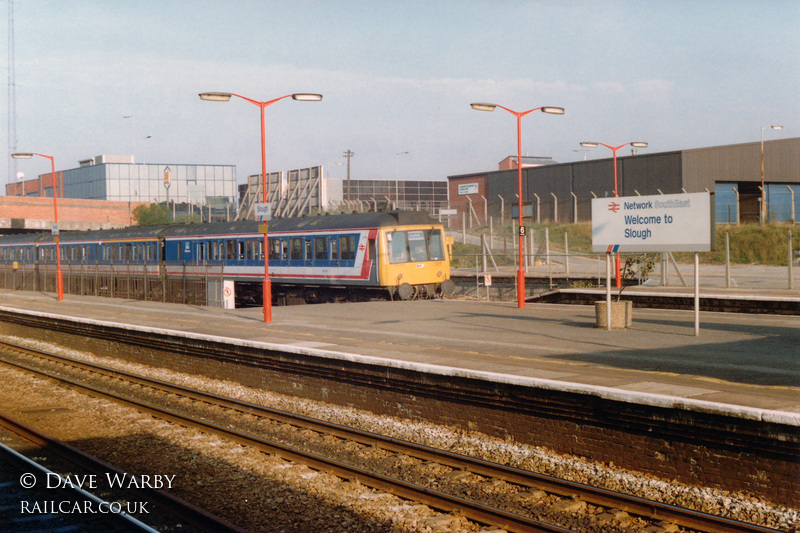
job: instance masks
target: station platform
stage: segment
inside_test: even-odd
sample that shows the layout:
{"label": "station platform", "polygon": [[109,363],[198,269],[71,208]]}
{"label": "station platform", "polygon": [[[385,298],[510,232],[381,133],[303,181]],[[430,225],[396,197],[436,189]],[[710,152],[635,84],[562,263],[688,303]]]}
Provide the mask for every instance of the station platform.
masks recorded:
{"label": "station platform", "polygon": [[273,308],[273,322],[265,325],[261,308],[227,309],[71,295],[59,303],[53,294],[0,290],[0,310],[73,317],[78,319],[174,332],[179,335],[211,336],[237,342],[263,343],[289,351],[332,357],[359,358],[391,366],[499,380],[523,380],[540,387],[569,390],[677,406],[695,404],[746,417],[778,419],[783,423],[800,426],[800,320],[797,316],[700,312],[700,336],[694,336],[694,315],[691,310],[635,309],[632,328],[609,331],[595,327],[594,306],[528,303],[522,310],[513,302],[481,302],[462,300],[442,300],[303,305]]}

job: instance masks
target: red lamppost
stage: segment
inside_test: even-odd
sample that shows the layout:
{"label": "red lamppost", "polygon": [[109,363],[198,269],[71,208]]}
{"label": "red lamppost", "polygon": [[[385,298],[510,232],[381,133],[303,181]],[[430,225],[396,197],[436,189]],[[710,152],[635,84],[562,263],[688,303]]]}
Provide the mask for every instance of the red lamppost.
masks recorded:
{"label": "red lamppost", "polygon": [[57,189],[57,179],[54,162],[54,157],[52,156],[36,153],[15,153],[10,155],[16,159],[31,159],[34,155],[49,159],[51,163],[51,174],[53,182],[53,194],[54,216],[53,235],[54,235],[56,250],[57,276],[56,285],[57,283],[57,297],[58,301],[63,301],[63,282],[61,264],[60,244],[59,237],[58,219],[57,198],[58,194]]}
{"label": "red lamppost", "polygon": [[544,106],[521,112],[514,111],[501,105],[486,103],[472,103],[471,107],[476,110],[483,111],[493,111],[497,106],[505,110],[517,117],[517,142],[518,192],[518,243],[519,253],[517,279],[517,290],[518,308],[525,308],[525,279],[523,251],[524,244],[525,228],[523,224],[523,199],[522,176],[521,147],[521,118],[534,111],[541,111],[545,113],[563,115],[565,112],[564,108]]}
{"label": "red lamppost", "polygon": [[[629,145],[638,148],[645,148],[648,146],[648,142],[629,142],[619,146],[613,147],[603,143],[595,142],[580,142],[581,147],[590,148],[596,147],[599,145],[603,146],[613,151],[614,181],[614,189],[615,197],[618,197],[618,184],[617,151],[622,148]],[[617,251],[615,259],[615,282],[617,288],[621,287],[620,257]]]}
{"label": "red lamppost", "polygon": [[[215,101],[229,101],[232,96],[241,98],[259,107],[261,112],[261,139],[262,161],[262,181],[263,203],[267,203],[266,150],[264,108],[280,100],[290,97],[295,100],[304,101],[319,101],[323,98],[321,94],[300,93],[290,94],[268,101],[257,101],[235,93],[209,92],[198,94],[202,100]],[[264,323],[272,323],[271,288],[271,283],[269,277],[268,257],[269,253],[267,232],[265,229],[263,246],[264,260],[263,303],[264,313]]]}

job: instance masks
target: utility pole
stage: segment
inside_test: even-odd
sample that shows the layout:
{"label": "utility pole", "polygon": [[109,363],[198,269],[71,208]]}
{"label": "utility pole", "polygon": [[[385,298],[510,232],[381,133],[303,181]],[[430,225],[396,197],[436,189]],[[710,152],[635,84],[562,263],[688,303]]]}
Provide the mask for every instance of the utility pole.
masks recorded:
{"label": "utility pole", "polygon": [[347,185],[347,193],[345,196],[345,200],[349,200],[351,192],[350,169],[350,158],[356,154],[349,149],[343,153],[343,156],[347,158],[347,177],[346,181]]}
{"label": "utility pole", "polygon": [[[14,4],[13,0],[9,0],[8,5],[8,156],[17,152],[17,130],[16,123],[17,119],[16,102],[15,61],[14,13]],[[9,156],[8,161],[7,179],[10,184],[17,176],[17,160]]]}

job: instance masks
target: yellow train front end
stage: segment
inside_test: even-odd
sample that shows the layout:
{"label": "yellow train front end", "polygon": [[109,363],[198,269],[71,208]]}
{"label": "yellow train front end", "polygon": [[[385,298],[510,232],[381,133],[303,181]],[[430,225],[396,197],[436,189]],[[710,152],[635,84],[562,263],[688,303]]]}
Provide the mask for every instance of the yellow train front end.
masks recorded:
{"label": "yellow train front end", "polygon": [[452,295],[456,287],[450,279],[450,249],[443,226],[437,224],[385,226],[380,228],[378,240],[379,283],[388,289],[391,298],[405,300],[423,298],[433,298]]}

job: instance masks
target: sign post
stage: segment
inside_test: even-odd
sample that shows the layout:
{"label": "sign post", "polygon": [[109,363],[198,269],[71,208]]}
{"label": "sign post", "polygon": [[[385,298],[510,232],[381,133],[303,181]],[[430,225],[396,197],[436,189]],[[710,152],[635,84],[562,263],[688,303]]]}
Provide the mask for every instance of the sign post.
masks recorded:
{"label": "sign post", "polygon": [[[699,335],[699,252],[712,251],[715,245],[715,230],[712,194],[706,192],[683,194],[604,198],[592,198],[592,251],[609,253],[618,252],[695,252],[695,335]],[[611,294],[607,289],[607,300]]]}

